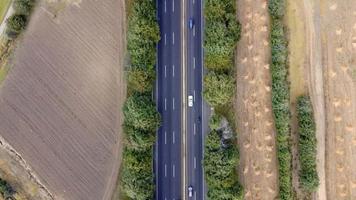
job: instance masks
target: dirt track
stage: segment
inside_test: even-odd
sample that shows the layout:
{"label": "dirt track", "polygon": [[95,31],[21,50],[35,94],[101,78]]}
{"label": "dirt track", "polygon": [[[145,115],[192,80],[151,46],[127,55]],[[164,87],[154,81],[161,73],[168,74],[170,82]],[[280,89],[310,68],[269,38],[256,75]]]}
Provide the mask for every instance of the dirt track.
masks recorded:
{"label": "dirt track", "polygon": [[267,0],[259,0],[255,1],[245,0],[238,0],[238,18],[242,25],[242,35],[241,40],[238,44],[236,62],[237,60],[237,97],[236,102],[238,131],[239,136],[241,164],[240,175],[245,191],[245,199],[250,200],[268,199],[274,200],[278,192],[277,180],[276,153],[275,134],[271,102],[271,81],[269,67],[270,59],[269,30],[269,18]]}
{"label": "dirt track", "polygon": [[312,1],[304,0],[304,9],[306,25],[307,49],[306,53],[309,84],[309,91],[311,95],[315,112],[315,117],[317,121],[318,155],[318,169],[321,182],[316,198],[322,200],[326,199],[335,200],[343,200],[356,199],[356,168],[354,167],[356,163],[356,131],[354,126],[356,125],[356,67],[355,63],[356,37],[356,2],[351,0],[316,0]]}
{"label": "dirt track", "polygon": [[120,162],[121,140],[121,115],[120,109],[125,98],[125,82],[123,76],[123,65],[124,3],[120,0],[85,0],[75,6],[69,6],[61,9],[56,18],[42,7],[37,9],[34,13],[20,48],[16,52],[16,62],[2,86],[0,92],[0,135],[4,137],[30,165],[41,181],[57,199],[74,200],[109,200],[114,189]]}

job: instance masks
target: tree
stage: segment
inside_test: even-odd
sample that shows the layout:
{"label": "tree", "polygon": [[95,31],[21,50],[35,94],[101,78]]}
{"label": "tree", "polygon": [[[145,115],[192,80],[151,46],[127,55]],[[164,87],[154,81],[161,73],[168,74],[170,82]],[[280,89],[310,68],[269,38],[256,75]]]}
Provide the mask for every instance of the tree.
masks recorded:
{"label": "tree", "polygon": [[156,131],[156,130],[160,125],[160,116],[156,109],[154,102],[151,99],[149,95],[143,94],[139,94],[135,93],[127,99],[124,105],[123,110],[124,115],[126,124],[132,126],[137,129],[140,129],[146,131]]}
{"label": "tree", "polygon": [[205,76],[204,81],[204,91],[203,93],[204,97],[208,103],[212,106],[219,106],[224,105],[230,102],[231,102],[235,92],[235,83],[234,79],[230,76],[223,74],[219,74],[212,72],[210,72]]}
{"label": "tree", "polygon": [[19,34],[21,31],[25,29],[27,21],[26,16],[17,14],[15,14],[13,15],[7,19],[7,32],[9,36],[15,35],[15,36]]}
{"label": "tree", "polygon": [[155,132],[151,131],[146,131],[134,128],[134,127],[128,125],[124,125],[124,131],[126,134],[126,147],[137,151],[145,151],[151,149],[155,141]]}
{"label": "tree", "polygon": [[316,191],[319,185],[319,180],[317,172],[316,156],[317,150],[317,146],[316,148],[317,142],[316,135],[315,130],[316,132],[316,127],[313,115],[313,111],[311,103],[309,97],[305,96],[298,97],[297,105],[298,121],[299,143],[299,158],[300,164],[299,179],[302,187],[305,191],[312,192]]}
{"label": "tree", "polygon": [[238,178],[236,172],[237,161],[238,155],[234,145],[222,146],[221,138],[218,132],[212,131],[208,135],[206,139],[203,165],[204,163],[204,170],[207,184],[209,189],[208,192],[208,198],[214,200],[235,200],[242,199],[242,188],[238,182]]}
{"label": "tree", "polygon": [[13,6],[16,14],[29,15],[30,15],[31,12],[33,7],[34,7],[35,3],[36,3],[35,0],[15,0]]}
{"label": "tree", "polygon": [[220,126],[222,118],[222,116],[216,113],[214,113],[211,117],[209,123],[209,128],[212,130],[217,130]]}
{"label": "tree", "polygon": [[133,90],[141,93],[145,92],[149,92],[152,90],[154,81],[155,79],[155,72],[153,67],[147,67],[147,69],[138,68],[134,68],[129,71],[128,74],[128,84],[129,88],[133,89]]}
{"label": "tree", "polygon": [[153,181],[152,168],[152,150],[145,151],[141,152],[137,152],[132,150],[125,149],[123,154],[124,158],[124,163],[122,173],[122,186],[123,190],[126,194],[126,195],[132,199],[139,200],[144,200],[153,199],[154,185]]}

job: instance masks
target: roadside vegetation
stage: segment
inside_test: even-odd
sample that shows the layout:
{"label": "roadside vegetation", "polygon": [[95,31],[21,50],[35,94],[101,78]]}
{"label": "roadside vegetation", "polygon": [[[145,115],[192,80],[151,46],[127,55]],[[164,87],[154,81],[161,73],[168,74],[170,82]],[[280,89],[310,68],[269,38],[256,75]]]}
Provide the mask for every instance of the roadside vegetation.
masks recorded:
{"label": "roadside vegetation", "polygon": [[203,95],[208,104],[214,108],[214,111],[209,124],[211,131],[206,138],[203,165],[208,188],[208,198],[215,200],[235,200],[243,198],[243,189],[238,180],[237,168],[239,160],[236,140],[236,136],[234,132],[234,121],[233,106],[232,102],[235,94],[235,84],[236,84],[234,72],[234,56],[237,43],[240,37],[240,25],[236,18],[236,2],[233,0],[205,0],[205,40],[204,45],[205,59],[205,67],[209,70],[204,79],[204,88]]}
{"label": "roadside vegetation", "polygon": [[[6,21],[6,29],[5,33],[7,37],[0,36],[0,40],[1,44],[0,45],[0,84],[5,78],[5,76],[9,69],[8,63],[8,59],[12,53],[17,36],[21,34],[24,29],[25,29],[31,13],[36,2],[35,0],[14,0],[13,4],[14,12]],[[10,184],[5,180],[0,177],[0,196],[4,199],[13,199],[16,192]],[[11,1],[1,0],[0,7],[0,23],[4,22],[3,21],[3,17],[5,16]]]}
{"label": "roadside vegetation", "polygon": [[316,134],[316,127],[313,115],[313,109],[310,100],[308,96],[299,96],[297,103],[297,111],[299,139],[299,146],[298,144],[299,152],[300,169],[299,174],[299,181],[302,189],[305,191],[310,193],[316,191],[319,185],[319,180],[317,172],[316,160],[317,146],[316,148],[317,143]]}
{"label": "roadside vegetation", "polygon": [[[13,0],[13,5],[14,12],[6,21],[5,34],[0,37],[0,84],[4,80],[6,75],[10,68],[8,63],[9,58],[12,54],[14,48],[18,37],[25,29],[29,21],[31,13],[36,4],[36,0]],[[5,12],[1,15],[6,15],[7,6],[5,10],[5,5],[9,6],[12,1],[7,1],[2,0],[0,4],[0,11]],[[2,23],[2,17],[0,21]],[[5,4],[6,1],[8,4]],[[3,17],[5,16],[0,16]]]}
{"label": "roadside vegetation", "polygon": [[269,0],[269,11],[271,18],[271,47],[272,61],[271,65],[272,83],[272,106],[275,119],[277,134],[277,156],[279,164],[279,198],[282,200],[288,200],[292,199],[292,173],[291,162],[290,137],[290,118],[289,97],[289,84],[287,78],[288,73],[287,58],[288,53],[287,44],[283,22],[283,19],[285,11],[285,0]]}
{"label": "roadside vegetation", "polygon": [[156,49],[156,45],[160,38],[158,25],[156,21],[156,6],[154,1],[138,0],[127,1],[128,24],[127,41],[129,60],[129,64],[127,68],[128,80],[128,97],[123,107],[124,119],[125,144],[123,156],[123,165],[121,175],[121,184],[122,190],[129,199],[142,200],[153,199],[154,194],[153,159],[153,145],[155,141],[157,128],[160,126],[160,116],[152,99],[152,92],[155,79]]}
{"label": "roadside vegetation", "polygon": [[14,198],[15,193],[16,193],[15,191],[8,182],[0,178],[0,197],[4,198],[2,199],[7,199]]}

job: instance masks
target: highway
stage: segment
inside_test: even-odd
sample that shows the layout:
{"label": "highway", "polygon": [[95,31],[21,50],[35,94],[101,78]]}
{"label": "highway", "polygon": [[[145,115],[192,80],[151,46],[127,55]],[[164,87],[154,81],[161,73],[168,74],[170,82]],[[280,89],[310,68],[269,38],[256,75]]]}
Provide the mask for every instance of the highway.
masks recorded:
{"label": "highway", "polygon": [[[204,72],[203,63],[203,47],[202,0],[185,0],[186,4],[182,5],[182,0],[157,0],[157,16],[160,28],[161,39],[158,45],[157,66],[156,99],[158,110],[161,114],[162,118],[162,124],[157,133],[155,168],[156,190],[156,200],[179,200],[181,199],[204,200],[206,193],[202,163],[204,138],[207,131],[208,107],[204,102],[202,96],[202,80]],[[193,95],[193,106],[188,108],[188,96]],[[190,185],[193,189],[193,196],[188,198],[188,188]],[[189,27],[188,19],[193,19],[194,27]],[[183,97],[187,101],[183,110]],[[186,154],[182,154],[182,150],[186,150]],[[182,23],[184,23],[184,30],[182,30]],[[186,123],[181,123],[184,118]],[[186,35],[183,38],[182,31]],[[184,141],[183,133],[186,136]],[[181,15],[184,11],[185,15]]]}
{"label": "highway", "polygon": [[194,27],[187,27],[187,76],[187,95],[193,95],[193,107],[188,107],[187,112],[187,185],[193,187],[193,197],[187,199],[201,200],[205,199],[205,195],[204,174],[202,164],[205,128],[202,124],[206,125],[206,121],[207,117],[203,115],[204,105],[202,94],[203,63],[202,36],[203,27],[202,5],[202,0],[188,0],[186,5],[187,13],[187,23],[190,19],[193,20]]}
{"label": "highway", "polygon": [[182,143],[182,131],[181,127],[182,113],[182,78],[181,73],[182,69],[181,44],[181,4],[180,0],[157,0],[157,15],[160,28],[160,33],[161,39],[158,45],[157,66],[156,99],[158,110],[161,114],[162,118],[162,125],[157,132],[155,172],[156,184],[156,200],[177,200],[182,199],[182,157],[181,153]]}

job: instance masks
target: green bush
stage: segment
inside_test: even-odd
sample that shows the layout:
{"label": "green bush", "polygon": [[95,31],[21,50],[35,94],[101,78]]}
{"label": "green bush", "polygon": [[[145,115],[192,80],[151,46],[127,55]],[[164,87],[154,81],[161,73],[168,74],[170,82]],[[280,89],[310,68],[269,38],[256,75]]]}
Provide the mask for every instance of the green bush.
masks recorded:
{"label": "green bush", "polygon": [[122,173],[122,188],[126,195],[131,199],[140,200],[144,200],[153,199],[154,189],[154,184],[152,170],[152,150],[138,152],[133,150],[125,149],[123,154],[123,158],[124,162]]}
{"label": "green bush", "polygon": [[155,80],[155,74],[154,67],[147,67],[147,69],[137,68],[130,69],[130,70],[128,73],[128,87],[133,90],[141,93],[148,92],[152,91],[154,82]]}
{"label": "green bush", "polygon": [[212,72],[210,72],[205,76],[204,81],[204,88],[203,95],[206,101],[212,106],[217,106],[224,105],[231,102],[233,97],[234,97],[235,91],[235,82],[233,77],[223,74],[219,74]]}
{"label": "green bush", "polygon": [[316,191],[319,185],[319,180],[317,172],[316,156],[317,150],[316,144],[317,146],[316,132],[315,134],[316,128],[315,122],[314,120],[312,106],[309,97],[305,96],[302,96],[298,98],[297,104],[298,120],[299,144],[299,156],[300,166],[299,177],[300,183],[303,189],[308,192],[312,192]]}
{"label": "green bush", "polygon": [[0,196],[5,199],[5,198],[10,197],[11,197],[16,193],[15,191],[8,182],[1,178],[0,179]]}
{"label": "green bush", "polygon": [[30,15],[34,6],[35,6],[36,1],[34,0],[15,0],[13,6],[15,13],[25,15]]}
{"label": "green bush", "polygon": [[140,94],[137,93],[127,98],[127,100],[124,105],[123,110],[125,120],[124,120],[126,124],[138,129],[146,131],[156,131],[156,130],[160,125],[160,116],[156,109],[154,102],[152,101],[150,95]]}
{"label": "green bush", "polygon": [[209,123],[209,128],[212,130],[216,130],[220,127],[221,119],[222,121],[222,116],[216,113],[214,113],[211,117]]}
{"label": "green bush", "polygon": [[126,138],[125,143],[127,148],[130,149],[138,151],[145,151],[151,149],[155,141],[155,132],[153,131],[146,131],[134,128],[134,127],[128,125],[124,125],[124,131],[126,134]]}
{"label": "green bush", "polygon": [[13,15],[7,19],[7,30],[8,34],[12,34],[17,35],[21,33],[25,28],[27,23],[27,17],[24,15],[19,14],[15,14]]}
{"label": "green bush", "polygon": [[269,12],[272,17],[271,26],[271,45],[272,63],[271,67],[272,83],[272,106],[275,119],[277,134],[277,156],[279,164],[279,194],[281,200],[292,200],[292,181],[291,183],[292,176],[291,161],[292,163],[290,147],[290,128],[289,89],[289,85],[287,77],[288,73],[287,60],[287,45],[282,18],[284,14],[285,5],[284,0],[271,0],[269,3]]}
{"label": "green bush", "polygon": [[159,27],[156,20],[156,9],[154,1],[142,0],[135,0],[132,2],[128,25],[129,27],[127,36],[128,44],[128,50],[132,66],[136,67],[143,66],[154,66],[156,62],[156,43],[160,40]]}
{"label": "green bush", "polygon": [[234,52],[236,44],[240,37],[240,25],[236,18],[236,8],[235,1],[229,0],[205,0],[205,43],[204,47],[205,57],[205,65],[208,69],[218,71],[226,71],[230,70],[233,65],[233,60]]}
{"label": "green bush", "polygon": [[238,178],[236,170],[236,167],[238,163],[238,157],[237,150],[234,145],[225,146],[223,147],[219,133],[213,130],[207,137],[205,142],[204,161],[203,160],[205,176],[208,188],[208,199],[217,200],[238,200],[243,199],[243,191],[241,186],[238,182]]}

